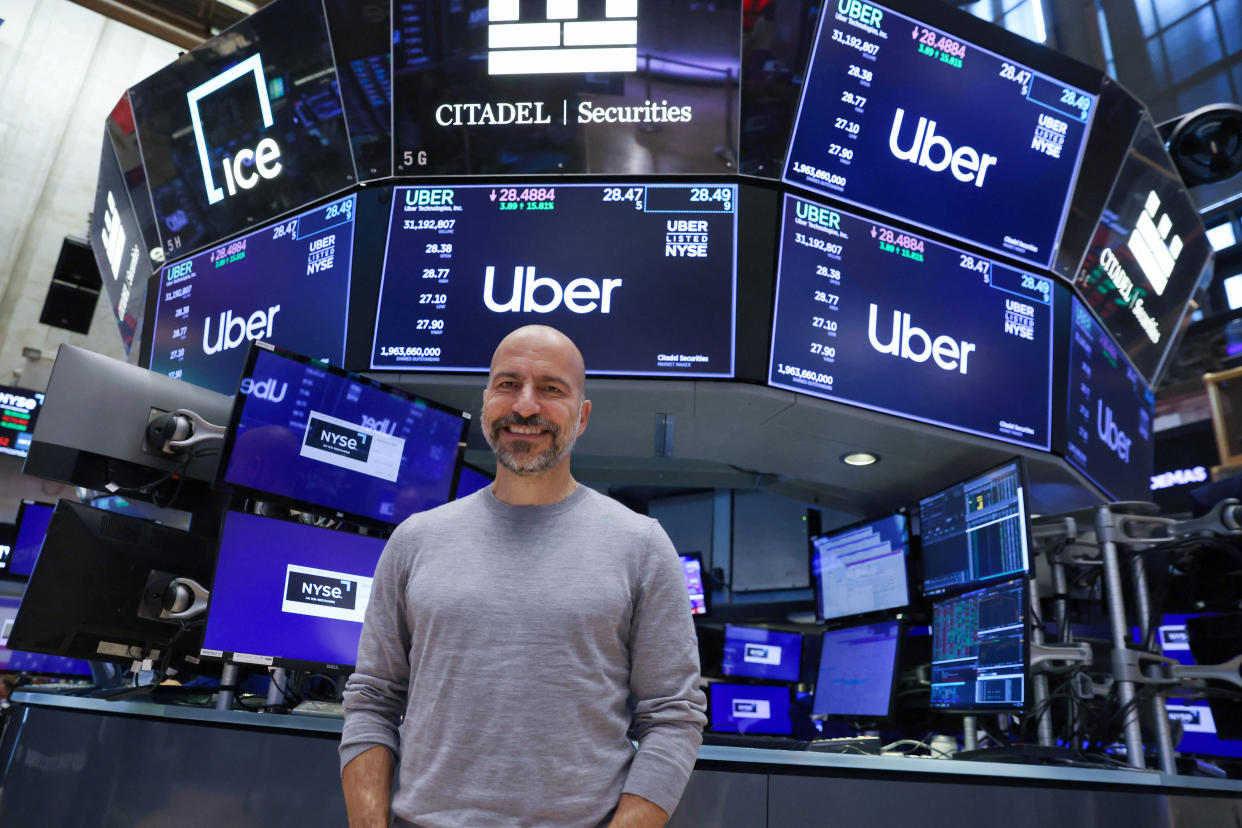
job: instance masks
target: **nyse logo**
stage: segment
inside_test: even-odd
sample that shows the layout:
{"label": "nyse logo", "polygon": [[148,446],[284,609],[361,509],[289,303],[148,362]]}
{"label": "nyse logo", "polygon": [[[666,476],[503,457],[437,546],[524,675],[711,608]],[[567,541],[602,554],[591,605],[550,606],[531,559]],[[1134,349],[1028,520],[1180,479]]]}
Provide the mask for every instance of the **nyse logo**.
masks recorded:
{"label": "nyse logo", "polygon": [[114,279],[119,278],[126,240],[126,236],[113,193],[108,190],[107,195],[107,211],[104,217],[104,225],[101,232],[101,238],[109,265]]}
{"label": "nyse logo", "polygon": [[372,587],[372,578],[344,572],[326,570],[287,563],[282,604],[281,608],[283,612],[358,623],[362,624]]}
{"label": "nyse logo", "polygon": [[372,437],[370,434],[345,428],[317,417],[312,416],[309,421],[304,442],[305,447],[327,452],[354,460],[365,464],[369,456]]}
{"label": "nyse logo", "polygon": [[1184,245],[1179,235],[1171,235],[1173,221],[1168,213],[1161,214],[1162,203],[1154,190],[1149,192],[1143,210],[1127,243],[1135,260],[1139,265],[1157,295],[1163,294]]}
{"label": "nyse logo", "polygon": [[871,347],[878,352],[921,363],[933,358],[938,367],[946,371],[960,370],[961,375],[968,374],[968,355],[976,350],[976,344],[965,341],[959,341],[948,335],[941,335],[933,338],[924,330],[911,324],[911,315],[894,309],[892,316],[892,331],[888,343],[880,342],[877,330],[878,307],[872,302],[869,312],[868,337]]}
{"label": "nyse logo", "polygon": [[1129,463],[1130,449],[1133,440],[1116,425],[1111,407],[1105,406],[1102,400],[1097,400],[1097,433],[1101,440],[1124,462]]}
{"label": "nyse logo", "polygon": [[242,379],[240,390],[241,394],[275,403],[279,403],[285,398],[289,383],[280,383],[278,391],[275,378],[270,378],[256,382],[251,378]]}
{"label": "nyse logo", "polygon": [[744,647],[743,658],[744,662],[769,665],[780,665],[782,648],[775,645],[765,645],[746,643]]}
{"label": "nyse logo", "polygon": [[908,149],[902,149],[899,145],[899,138],[905,113],[903,109],[897,108],[890,133],[889,148],[894,157],[916,164],[933,172],[940,172],[949,167],[954,178],[964,183],[974,182],[975,187],[982,187],[988,170],[999,162],[997,157],[987,153],[981,153],[970,146],[962,146],[955,150],[946,138],[935,134],[937,122],[923,117],[919,118],[912,143]]}
{"label": "nyse logo", "polygon": [[[624,280],[605,278],[600,284],[588,278],[576,278],[563,287],[557,280],[549,277],[536,277],[534,266],[519,266],[514,268],[513,286],[510,298],[504,303],[496,301],[494,290],[495,268],[491,265],[486,267],[483,291],[484,304],[493,313],[515,312],[551,313],[563,304],[572,312],[582,314],[593,312],[598,308],[603,315],[611,312],[612,292],[621,287]],[[536,294],[540,290],[547,301],[540,301]]]}
{"label": "nyse logo", "polygon": [[734,719],[771,719],[770,701],[761,699],[747,699],[739,698],[732,701],[732,714]]}
{"label": "nyse logo", "polygon": [[[252,74],[260,107],[264,130],[274,124],[261,56],[257,53],[191,90],[186,94],[209,204],[216,204],[227,196],[214,179],[199,108],[200,101],[236,80]],[[235,195],[239,187],[244,190],[252,189],[261,179],[272,179],[278,176],[283,168],[280,162],[281,149],[273,138],[263,138],[253,149],[242,148],[232,157],[225,156],[222,166],[224,181],[229,196]],[[247,171],[251,165],[255,171]]]}
{"label": "nyse logo", "polygon": [[203,350],[205,354],[210,355],[235,348],[248,340],[264,339],[271,340],[273,333],[274,319],[282,306],[276,304],[265,311],[261,309],[254,312],[247,318],[233,315],[233,311],[229,309],[219,315],[214,343],[211,336],[212,321],[210,317],[204,321]]}
{"label": "nyse logo", "polygon": [[578,0],[546,0],[544,16],[538,20],[521,20],[520,0],[491,0],[488,7],[489,27],[488,73],[492,75],[634,72],[637,67],[637,0],[604,0],[604,20],[580,20]]}

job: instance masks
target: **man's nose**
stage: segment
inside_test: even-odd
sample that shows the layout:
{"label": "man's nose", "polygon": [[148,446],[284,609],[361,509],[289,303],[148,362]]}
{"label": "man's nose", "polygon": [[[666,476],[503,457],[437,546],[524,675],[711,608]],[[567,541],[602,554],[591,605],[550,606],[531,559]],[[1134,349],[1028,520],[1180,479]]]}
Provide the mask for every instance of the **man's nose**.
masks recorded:
{"label": "man's nose", "polygon": [[514,403],[513,410],[523,417],[528,417],[539,412],[540,406],[535,394],[533,386],[525,384]]}

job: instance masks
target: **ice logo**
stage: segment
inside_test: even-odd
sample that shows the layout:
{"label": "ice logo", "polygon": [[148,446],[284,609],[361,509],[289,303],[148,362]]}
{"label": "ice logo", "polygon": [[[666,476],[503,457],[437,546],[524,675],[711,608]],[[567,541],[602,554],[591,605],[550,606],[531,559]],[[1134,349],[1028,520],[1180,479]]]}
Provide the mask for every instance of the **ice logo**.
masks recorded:
{"label": "ice logo", "polygon": [[1157,295],[1162,295],[1184,245],[1179,235],[1171,235],[1173,221],[1168,213],[1161,214],[1162,203],[1154,190],[1149,192],[1145,204],[1127,244],[1135,260],[1139,265]]}
{"label": "ice logo", "polygon": [[490,0],[488,7],[489,29],[488,74],[500,75],[634,72],[637,67],[637,0],[606,0],[603,20],[580,20],[578,0],[546,0],[544,19],[537,21],[521,21],[520,0]]}

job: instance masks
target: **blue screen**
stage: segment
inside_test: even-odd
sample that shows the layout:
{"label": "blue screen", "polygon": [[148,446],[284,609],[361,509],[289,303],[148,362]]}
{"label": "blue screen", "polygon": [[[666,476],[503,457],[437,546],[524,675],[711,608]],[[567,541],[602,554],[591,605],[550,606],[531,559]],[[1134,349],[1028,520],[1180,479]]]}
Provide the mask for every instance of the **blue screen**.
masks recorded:
{"label": "blue screen", "polygon": [[1027,584],[1025,578],[1017,578],[935,602],[933,606],[933,640],[931,674],[931,707],[952,710],[1020,709],[1024,706]]}
{"label": "blue screen", "polygon": [[1053,260],[1096,97],[876,4],[840,1],[826,4],[805,83],[783,179],[1046,267]]}
{"label": "blue screen", "polygon": [[726,684],[713,681],[709,688],[710,700],[710,727],[713,731],[758,734],[790,735],[793,729],[789,718],[790,700],[790,689],[786,687]]}
{"label": "blue screen", "polygon": [[20,606],[20,598],[13,596],[0,596],[0,673],[15,673],[22,672],[84,676],[91,676],[89,664],[82,660],[59,656],[13,650],[7,647],[9,633]]}
{"label": "blue screen", "polygon": [[826,631],[823,637],[819,670],[814,693],[813,714],[817,716],[835,715],[883,718],[889,714],[896,666],[899,628],[898,621],[887,621],[876,624]]}
{"label": "blue screen", "polygon": [[441,505],[450,499],[453,473],[468,416],[433,407],[423,400],[408,398],[263,349],[257,352],[254,367],[241,384],[236,431],[231,434],[224,479],[226,483],[394,525],[412,514]]}
{"label": "blue screen", "polygon": [[1044,449],[1050,446],[1052,340],[1052,281],[903,232],[786,195],[779,262],[769,384],[984,436]]}
{"label": "blue screen", "polygon": [[723,675],[794,682],[799,680],[802,638],[799,633],[780,632],[760,628],[726,625],[722,669]]}
{"label": "blue screen", "polygon": [[218,559],[203,646],[206,655],[219,657],[222,652],[335,666],[354,665],[374,571],[385,543],[381,539],[228,511],[222,527]]}
{"label": "blue screen", "polygon": [[909,539],[905,515],[898,514],[812,538],[812,576],[816,592],[818,620],[823,620],[905,606],[908,602],[907,560]]}
{"label": "blue screen", "polygon": [[661,185],[623,186],[559,185],[543,187],[515,186],[398,187],[395,191],[370,365],[373,369],[487,371],[495,345],[516,326],[537,323],[554,326],[572,338],[581,350],[589,373],[732,377],[733,371],[734,271],[737,185]]}
{"label": "blue screen", "polygon": [[38,503],[25,503],[7,570],[12,575],[29,576],[33,571],[55,507]]}
{"label": "blue screen", "polygon": [[317,208],[163,268],[159,281],[149,369],[223,393],[235,393],[251,340],[260,339],[340,366],[344,361],[354,229],[355,197],[351,197]]}
{"label": "blue screen", "polygon": [[493,477],[478,472],[467,466],[463,465],[460,471],[455,499],[463,498],[490,485]]}
{"label": "blue screen", "polygon": [[1115,500],[1149,500],[1154,457],[1152,426],[1154,394],[1105,329],[1079,300],[1073,299],[1072,308],[1065,457]]}

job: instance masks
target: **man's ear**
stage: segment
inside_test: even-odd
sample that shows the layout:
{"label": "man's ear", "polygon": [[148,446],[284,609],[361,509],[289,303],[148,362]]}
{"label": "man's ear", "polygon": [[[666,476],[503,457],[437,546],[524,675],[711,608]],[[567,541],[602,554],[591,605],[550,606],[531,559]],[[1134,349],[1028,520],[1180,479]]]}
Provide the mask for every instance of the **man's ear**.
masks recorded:
{"label": "man's ear", "polygon": [[589,419],[591,408],[591,400],[584,400],[580,409],[577,431],[578,436],[582,435],[586,429],[587,423]]}

